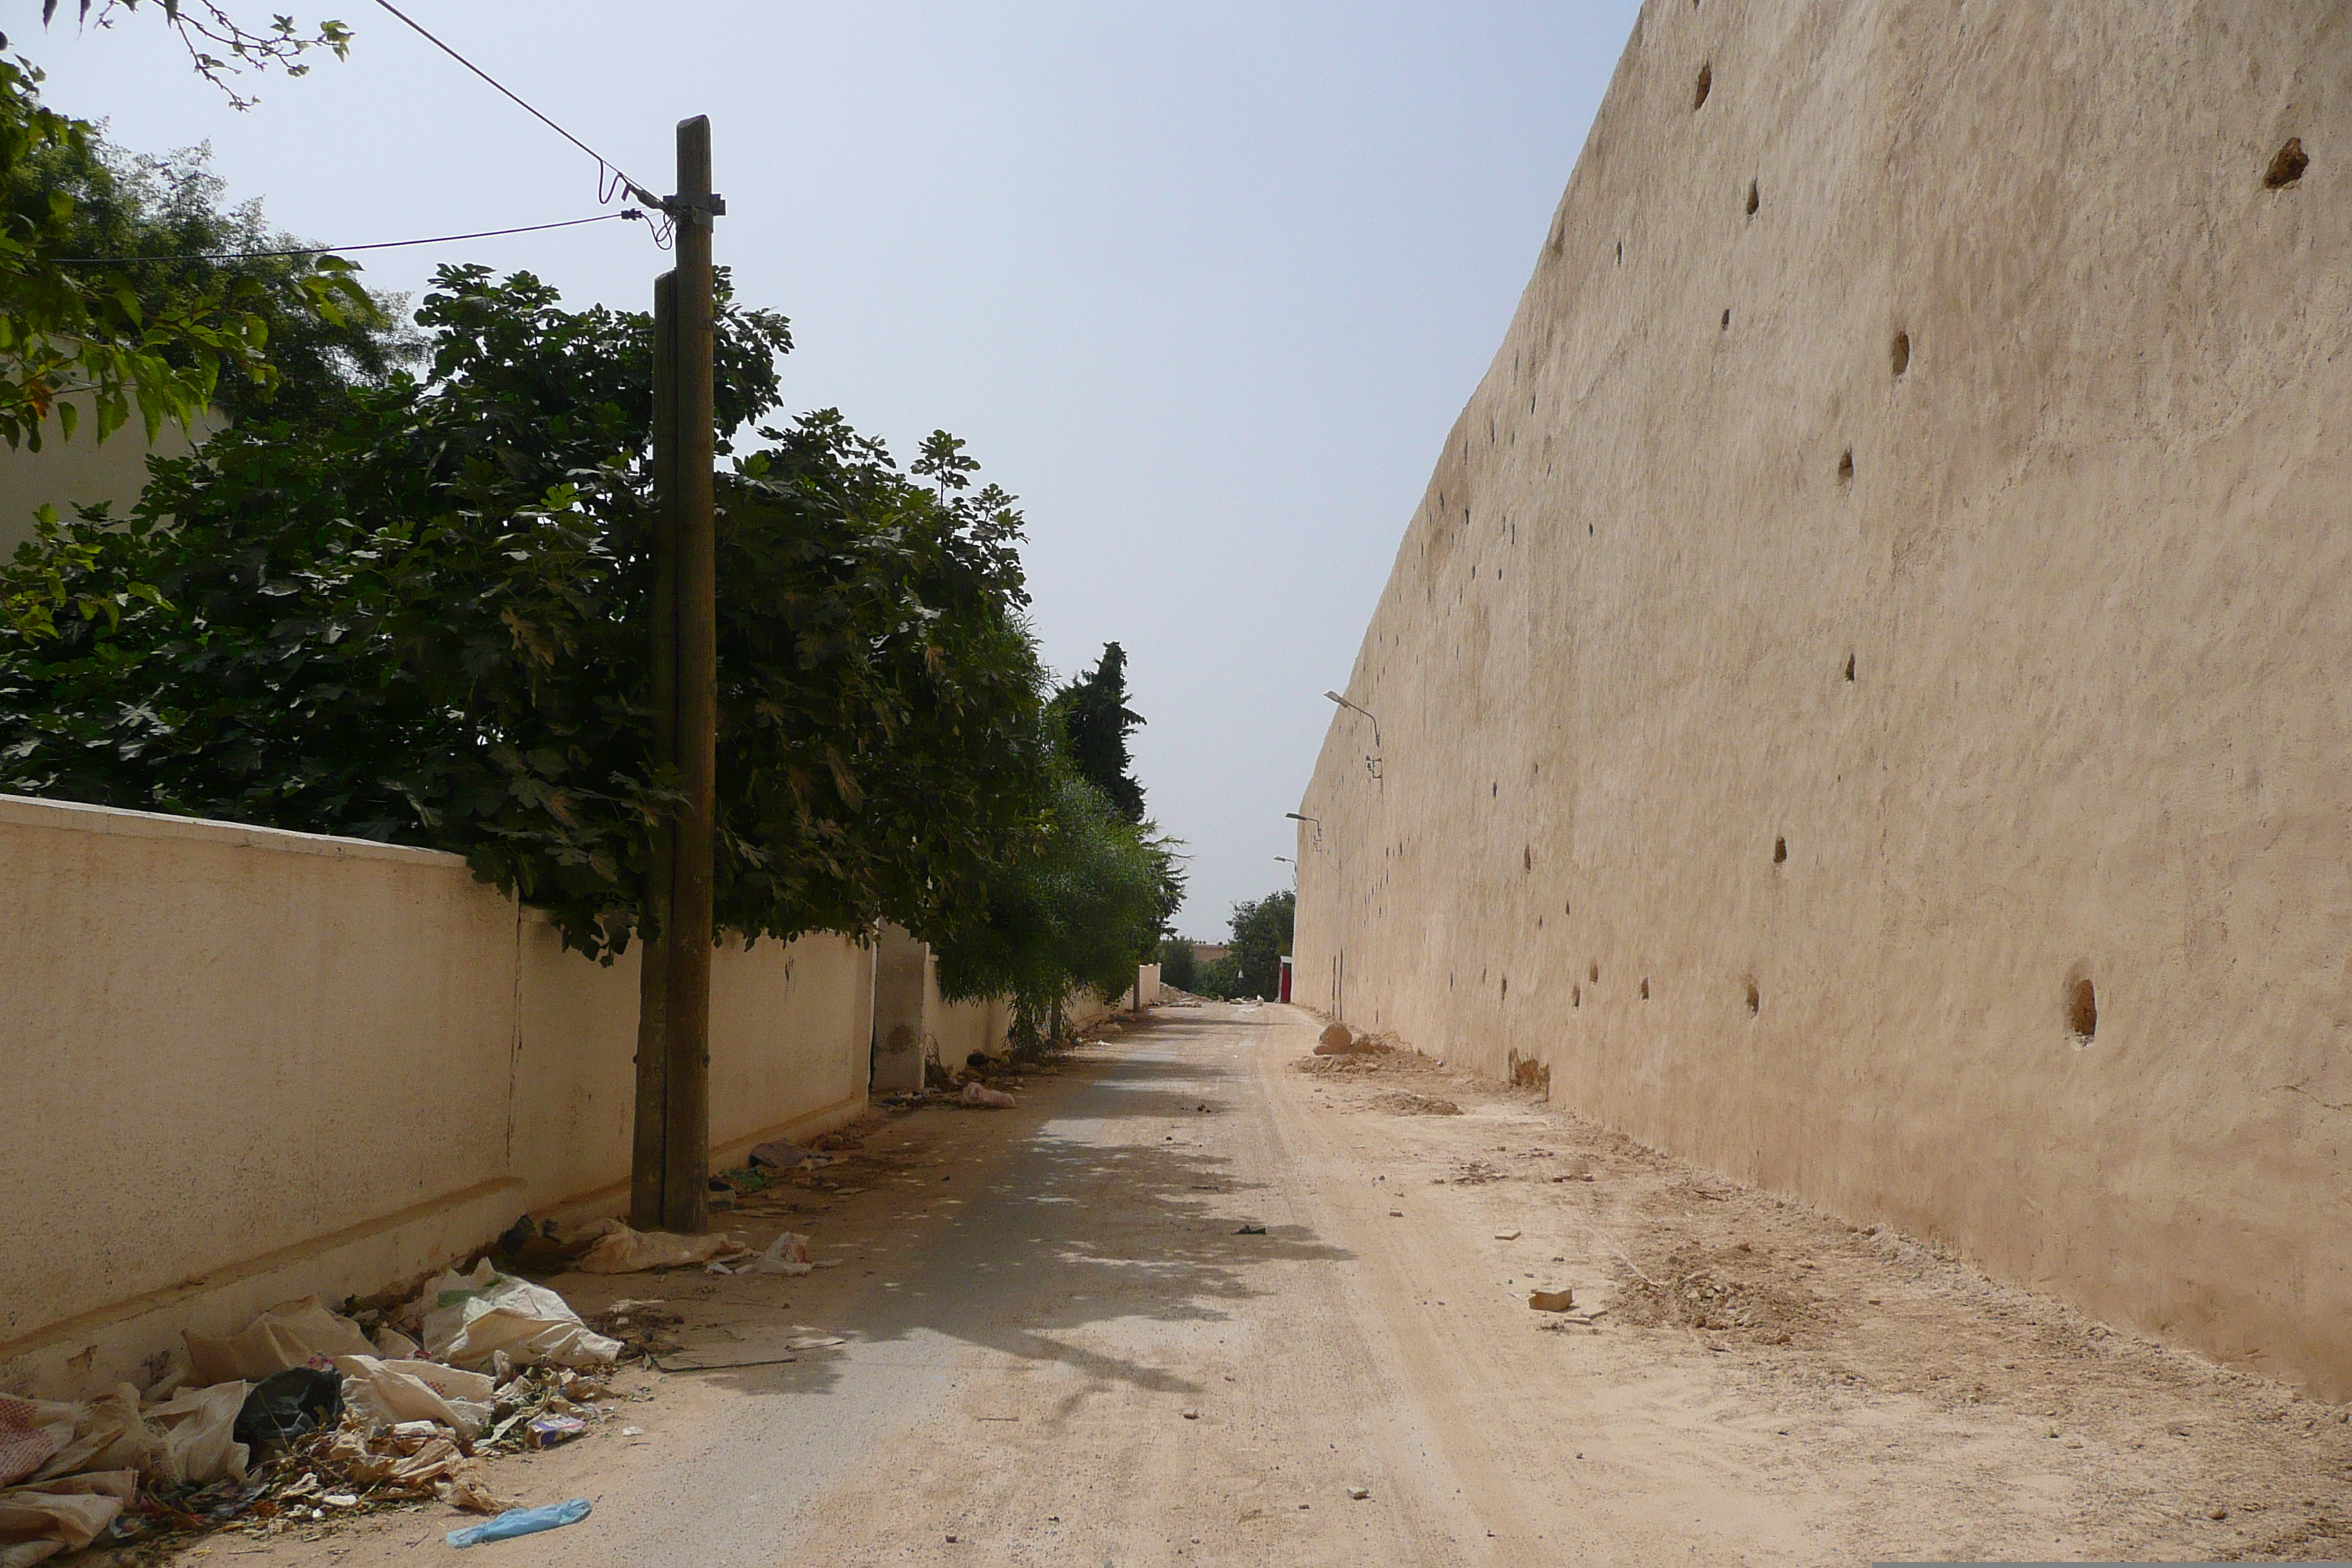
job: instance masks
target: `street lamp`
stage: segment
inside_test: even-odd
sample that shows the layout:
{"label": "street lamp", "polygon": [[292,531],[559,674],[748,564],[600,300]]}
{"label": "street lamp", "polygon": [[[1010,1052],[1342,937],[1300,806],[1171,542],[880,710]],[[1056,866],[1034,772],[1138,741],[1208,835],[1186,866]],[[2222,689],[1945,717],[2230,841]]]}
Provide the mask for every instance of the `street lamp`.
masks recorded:
{"label": "street lamp", "polygon": [[1350,700],[1337,691],[1328,690],[1322,695],[1342,708],[1358,712],[1371,721],[1374,730],[1376,749],[1381,748],[1381,743],[1377,717],[1368,710]]}

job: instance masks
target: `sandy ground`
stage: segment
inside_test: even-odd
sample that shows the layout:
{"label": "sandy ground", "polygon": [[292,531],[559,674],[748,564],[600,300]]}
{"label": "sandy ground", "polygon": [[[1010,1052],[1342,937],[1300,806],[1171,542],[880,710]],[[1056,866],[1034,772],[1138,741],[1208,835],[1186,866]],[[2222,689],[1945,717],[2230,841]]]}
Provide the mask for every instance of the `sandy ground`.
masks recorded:
{"label": "sandy ground", "polygon": [[[687,1274],[556,1281],[585,1310],[623,1296],[667,1300],[703,1360],[761,1361],[812,1332],[845,1338],[790,1363],[622,1380],[644,1397],[572,1447],[496,1463],[496,1481],[532,1504],[583,1495],[597,1506],[582,1525],[485,1549],[501,1562],[560,1564],[1830,1564],[1888,1560],[2315,1559],[2352,1555],[2352,1430],[2344,1409],[2134,1340],[1896,1236],[1866,1234],[1632,1145],[1538,1100],[1404,1056],[1303,1071],[1315,1024],[1288,1007],[1171,1009],[1030,1082],[1010,1112],[928,1109],[872,1118],[837,1196],[801,1197],[788,1223],[845,1265],[797,1280]],[[359,1568],[433,1560],[457,1518],[440,1507],[376,1516],[309,1539],[216,1536],[211,1557]],[[1567,1287],[1577,1311],[1533,1312],[1527,1292]]]}

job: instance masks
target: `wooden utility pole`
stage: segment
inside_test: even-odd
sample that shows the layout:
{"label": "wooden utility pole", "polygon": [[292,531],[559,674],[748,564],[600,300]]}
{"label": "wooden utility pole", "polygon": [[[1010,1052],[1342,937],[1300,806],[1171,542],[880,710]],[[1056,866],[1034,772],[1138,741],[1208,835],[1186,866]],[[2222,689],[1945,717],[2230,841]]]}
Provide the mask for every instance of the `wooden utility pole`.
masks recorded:
{"label": "wooden utility pole", "polygon": [[714,933],[713,872],[716,808],[716,641],[713,464],[715,460],[713,221],[725,205],[711,191],[709,122],[698,116],[677,126],[677,191],[664,205],[674,223],[676,268],[656,282],[654,433],[656,503],[652,661],[656,764],[674,766],[684,805],[656,827],[648,879],[647,915],[662,935],[643,952],[631,1205],[633,1226],[693,1235],[708,1229],[709,972]]}
{"label": "wooden utility pole", "polygon": [[[630,1225],[639,1230],[661,1230],[666,1222],[668,1042],[666,1001],[677,824],[667,813],[653,827],[643,929],[655,933],[642,943],[630,1212]],[[668,774],[677,767],[677,540],[676,274],[663,273],[655,284],[652,436],[655,510],[653,523],[654,582],[650,604],[653,763],[656,775]]]}

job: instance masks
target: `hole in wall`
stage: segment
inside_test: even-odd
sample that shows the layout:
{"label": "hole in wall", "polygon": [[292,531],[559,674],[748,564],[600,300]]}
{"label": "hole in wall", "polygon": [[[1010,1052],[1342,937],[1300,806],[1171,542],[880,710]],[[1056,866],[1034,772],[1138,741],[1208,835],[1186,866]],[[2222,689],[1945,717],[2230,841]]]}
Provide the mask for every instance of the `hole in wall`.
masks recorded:
{"label": "hole in wall", "polygon": [[1856,664],[1855,656],[1850,653],[1844,668],[1844,679],[1850,683],[1854,681],[1856,678]]}
{"label": "hole in wall", "polygon": [[1645,1001],[1650,999],[1650,992],[1649,982],[1646,976],[1642,979],[1639,991],[1640,998]]}
{"label": "hole in wall", "polygon": [[2300,138],[2288,139],[2280,148],[2266,170],[2263,182],[2265,188],[2274,190],[2284,188],[2298,182],[2308,166],[2309,160],[2303,148]]}
{"label": "hole in wall", "polygon": [[1693,106],[1694,113],[1703,106],[1710,94],[1712,82],[1711,63],[1703,64],[1696,79]]}
{"label": "hole in wall", "polygon": [[1849,483],[1854,477],[1854,467],[1853,455],[1851,449],[1846,449],[1842,455],[1837,467],[1837,478],[1840,483]]}
{"label": "hole in wall", "polygon": [[1615,243],[1615,263],[1622,266],[1623,247],[1621,239]]}
{"label": "hole in wall", "polygon": [[1784,837],[1776,837],[1772,858],[1775,865],[1786,863],[1788,856],[1787,847]]}
{"label": "hole in wall", "polygon": [[1721,312],[1721,328],[1727,331],[1731,317],[1731,310],[1727,308]]}
{"label": "hole in wall", "polygon": [[1911,346],[1907,331],[1898,331],[1894,336],[1891,346],[1891,363],[1893,375],[1901,376],[1906,372],[1910,361]]}
{"label": "hole in wall", "polygon": [[1532,868],[1532,856],[1531,846],[1523,847],[1523,869],[1531,872]]}
{"label": "hole in wall", "polygon": [[1589,966],[1588,978],[1589,983],[1597,984],[1599,977],[1599,967],[1596,960]]}
{"label": "hole in wall", "polygon": [[1573,985],[1571,992],[1571,1007],[1580,1007],[1580,985]]}
{"label": "hole in wall", "polygon": [[1745,212],[1750,217],[1756,215],[1760,205],[1759,187],[1758,183],[1752,179],[1746,196]]}
{"label": "hole in wall", "polygon": [[1564,901],[1563,908],[1563,915],[1567,916],[1572,913],[1571,901]]}
{"label": "hole in wall", "polygon": [[2077,1046],[2090,1045],[2095,1036],[2098,1014],[2095,983],[2086,975],[2078,974],[2070,979],[2067,988],[2067,1008],[2069,1031]]}
{"label": "hole in wall", "polygon": [[1508,977],[1506,975],[1501,978],[1499,992],[1500,997],[1507,999],[1508,987]]}
{"label": "hole in wall", "polygon": [[1745,992],[1747,1008],[1752,1017],[1760,1012],[1760,994],[1758,984],[1752,977],[1746,982]]}

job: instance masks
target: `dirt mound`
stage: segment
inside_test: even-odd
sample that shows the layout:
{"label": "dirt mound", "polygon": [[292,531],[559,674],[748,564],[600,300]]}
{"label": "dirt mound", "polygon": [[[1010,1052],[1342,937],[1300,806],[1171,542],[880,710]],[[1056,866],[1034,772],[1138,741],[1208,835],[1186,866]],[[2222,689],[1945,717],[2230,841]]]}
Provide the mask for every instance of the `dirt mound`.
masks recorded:
{"label": "dirt mound", "polygon": [[1741,1333],[1761,1344],[1790,1344],[1799,1332],[1826,1326],[1827,1321],[1816,1299],[1774,1278],[1769,1258],[1750,1250],[1733,1247],[1709,1256],[1696,1249],[1676,1250],[1645,1271],[1626,1258],[1617,1279],[1616,1311],[1623,1321],[1646,1326],[1670,1325],[1707,1331]]}
{"label": "dirt mound", "polygon": [[1452,1100],[1410,1093],[1396,1093],[1381,1097],[1376,1103],[1380,1109],[1400,1115],[1433,1115],[1450,1116],[1462,1114],[1461,1108]]}

